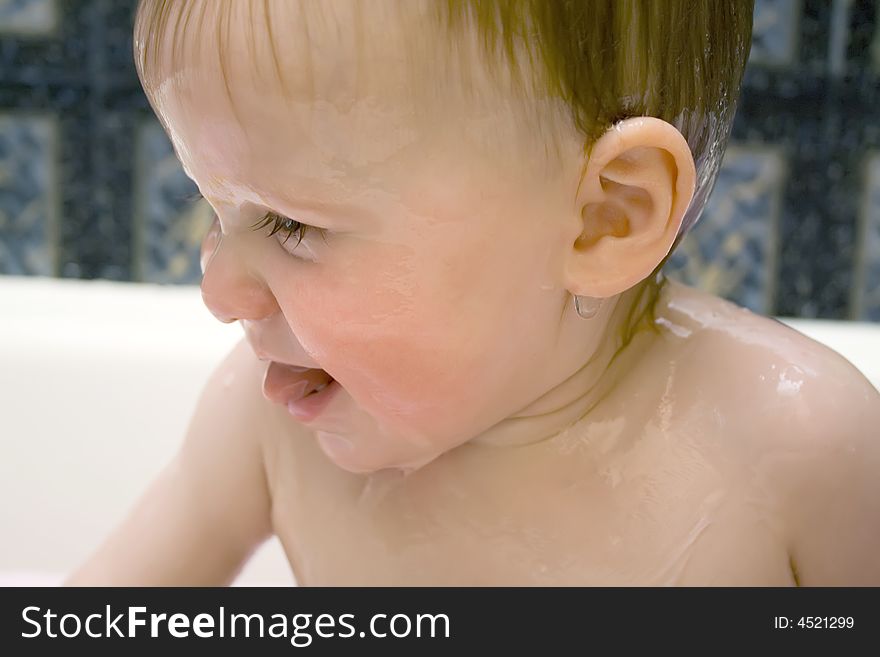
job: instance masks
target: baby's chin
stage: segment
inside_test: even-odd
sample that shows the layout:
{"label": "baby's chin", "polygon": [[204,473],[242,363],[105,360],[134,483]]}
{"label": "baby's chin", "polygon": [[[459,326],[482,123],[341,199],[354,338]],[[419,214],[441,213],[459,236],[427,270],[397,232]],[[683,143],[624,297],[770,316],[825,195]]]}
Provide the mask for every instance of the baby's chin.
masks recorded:
{"label": "baby's chin", "polygon": [[423,467],[438,457],[442,452],[433,451],[429,454],[424,453],[403,455],[397,450],[383,449],[368,445],[357,445],[347,437],[329,432],[317,431],[316,438],[320,448],[330,461],[340,468],[354,474],[368,474],[391,468],[399,469],[405,471],[412,471]]}

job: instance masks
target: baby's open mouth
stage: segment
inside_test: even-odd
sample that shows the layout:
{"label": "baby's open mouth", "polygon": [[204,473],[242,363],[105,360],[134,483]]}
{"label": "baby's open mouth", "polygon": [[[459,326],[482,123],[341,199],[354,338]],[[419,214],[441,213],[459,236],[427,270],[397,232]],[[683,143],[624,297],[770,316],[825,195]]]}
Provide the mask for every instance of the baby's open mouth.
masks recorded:
{"label": "baby's open mouth", "polygon": [[335,380],[323,369],[304,368],[271,361],[267,369],[263,381],[262,387],[263,395],[270,401],[284,405],[292,401],[296,401],[308,396],[318,394]]}

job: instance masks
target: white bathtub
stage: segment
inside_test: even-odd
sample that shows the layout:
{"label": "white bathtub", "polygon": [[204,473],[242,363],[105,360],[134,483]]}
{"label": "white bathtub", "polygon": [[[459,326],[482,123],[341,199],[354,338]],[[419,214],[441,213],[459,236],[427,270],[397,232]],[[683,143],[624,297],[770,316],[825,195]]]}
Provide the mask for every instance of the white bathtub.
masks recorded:
{"label": "white bathtub", "polygon": [[[119,522],[146,486],[177,449],[202,386],[211,370],[242,334],[238,325],[222,325],[206,311],[197,288],[30,278],[0,277],[0,536],[0,583],[13,572],[44,574],[47,583],[70,571],[95,549],[105,534]],[[239,576],[238,585],[289,585],[294,582],[278,541],[267,541]]]}
{"label": "white bathtub", "polygon": [[[82,561],[128,510],[145,487],[176,450],[206,376],[241,334],[239,327],[219,324],[203,307],[197,288],[31,278],[0,277],[0,536],[0,574],[16,572],[42,573],[58,579]],[[855,364],[880,390],[880,325],[783,319],[788,324],[837,350]],[[274,539],[263,546],[235,582],[248,585],[288,585],[294,583],[279,543]]]}

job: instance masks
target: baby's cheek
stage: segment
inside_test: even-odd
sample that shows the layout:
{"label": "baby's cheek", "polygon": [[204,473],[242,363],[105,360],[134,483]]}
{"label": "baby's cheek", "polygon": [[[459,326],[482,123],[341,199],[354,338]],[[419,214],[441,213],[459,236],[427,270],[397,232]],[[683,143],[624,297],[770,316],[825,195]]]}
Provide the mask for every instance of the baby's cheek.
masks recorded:
{"label": "baby's cheek", "polygon": [[318,363],[334,376],[358,404],[372,416],[426,430],[449,419],[451,405],[461,410],[465,390],[480,383],[481,359],[487,350],[478,348],[480,328],[474,325],[473,312],[463,312],[471,303],[465,301],[462,290],[450,288],[449,259],[437,253],[415,255],[413,250],[400,245],[385,245],[355,258],[353,253],[343,267],[333,267],[333,275],[315,276],[297,298],[300,321],[296,333],[303,346]]}
{"label": "baby's cheek", "polygon": [[455,375],[454,361],[437,356],[445,351],[441,337],[431,326],[428,318],[410,314],[397,314],[395,318],[366,324],[363,317],[340,313],[336,322],[328,325],[325,361],[329,370],[333,365],[339,373],[337,377],[344,386],[349,379],[348,389],[363,401],[372,400],[374,410],[382,409],[393,414],[412,414],[437,405],[436,396],[452,386],[452,379]]}
{"label": "baby's cheek", "polygon": [[319,352],[315,357],[346,389],[355,400],[371,414],[379,416],[428,420],[439,412],[448,412],[449,396],[460,394],[463,379],[462,364],[454,345],[457,341],[450,338],[449,326],[423,306],[413,304],[395,291],[385,287],[346,296],[339,296],[332,308],[328,308],[322,318],[315,317],[315,343]]}

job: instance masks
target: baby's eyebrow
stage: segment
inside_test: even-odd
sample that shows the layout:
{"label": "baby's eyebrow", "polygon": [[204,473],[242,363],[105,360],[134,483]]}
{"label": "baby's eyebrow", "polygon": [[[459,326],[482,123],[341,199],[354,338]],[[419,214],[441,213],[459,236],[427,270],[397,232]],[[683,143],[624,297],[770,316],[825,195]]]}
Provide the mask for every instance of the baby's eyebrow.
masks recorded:
{"label": "baby's eyebrow", "polygon": [[326,217],[343,225],[349,224],[354,225],[370,218],[371,214],[362,206],[344,202],[335,202],[313,199],[308,200],[302,199],[290,199],[278,197],[271,197],[266,199],[278,213],[294,218],[300,216],[306,219],[310,213],[319,218]]}

